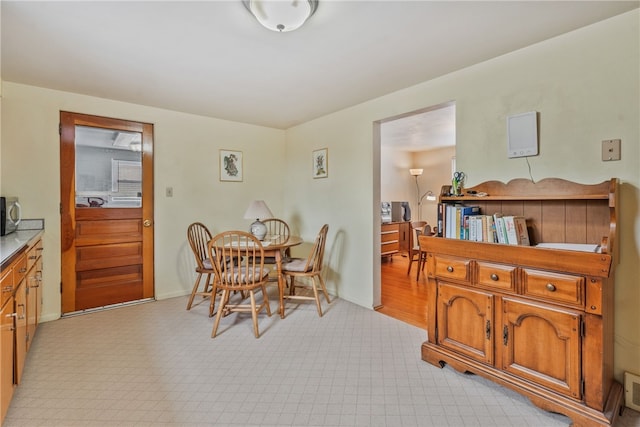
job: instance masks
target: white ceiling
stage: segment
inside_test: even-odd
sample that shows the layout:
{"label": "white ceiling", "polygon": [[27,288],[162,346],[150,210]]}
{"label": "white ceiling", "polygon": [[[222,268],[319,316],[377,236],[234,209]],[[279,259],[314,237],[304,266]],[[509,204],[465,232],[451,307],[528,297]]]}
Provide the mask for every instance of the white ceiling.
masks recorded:
{"label": "white ceiling", "polygon": [[316,14],[299,30],[287,33],[276,33],[262,28],[239,1],[50,2],[2,0],[1,4],[1,73],[4,80],[241,122],[283,129],[489,59],[638,7],[639,1],[540,1],[520,2],[498,1],[321,1]]}

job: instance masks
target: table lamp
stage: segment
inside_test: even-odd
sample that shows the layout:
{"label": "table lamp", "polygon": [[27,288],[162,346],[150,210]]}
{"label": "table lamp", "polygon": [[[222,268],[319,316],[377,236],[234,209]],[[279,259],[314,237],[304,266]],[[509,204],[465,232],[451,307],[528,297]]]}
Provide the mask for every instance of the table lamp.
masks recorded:
{"label": "table lamp", "polygon": [[253,200],[244,214],[244,219],[256,219],[256,221],[251,224],[250,231],[258,240],[262,241],[267,233],[267,228],[265,224],[260,221],[260,219],[271,218],[274,216],[266,204],[263,200]]}

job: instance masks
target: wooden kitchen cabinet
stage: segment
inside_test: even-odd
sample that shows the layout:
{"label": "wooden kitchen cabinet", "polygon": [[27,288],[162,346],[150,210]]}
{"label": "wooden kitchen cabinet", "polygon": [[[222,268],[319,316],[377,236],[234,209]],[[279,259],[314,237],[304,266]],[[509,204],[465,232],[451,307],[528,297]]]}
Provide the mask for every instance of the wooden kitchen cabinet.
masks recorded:
{"label": "wooden kitchen cabinet", "polygon": [[40,315],[42,302],[41,286],[42,280],[42,239],[38,236],[28,243],[27,247],[19,251],[4,263],[0,275],[0,288],[2,292],[2,303],[0,317],[0,423],[3,421],[10,404],[15,387],[20,384],[27,354],[30,344],[33,339]]}
{"label": "wooden kitchen cabinet", "polygon": [[595,185],[583,185],[558,179],[546,179],[534,184],[528,180],[515,180],[505,184],[493,181],[468,189],[487,196],[441,197],[441,203],[466,203],[480,206],[483,214],[525,215],[532,244],[547,243],[599,244],[600,252],[591,252],[477,242],[421,235],[419,244],[426,253],[428,312],[427,341],[422,344],[422,359],[442,368],[446,363],[458,370],[479,374],[526,396],[538,407],[570,416],[575,426],[604,426],[613,424],[622,404],[622,386],[613,378],[614,314],[613,306],[614,274],[616,263],[616,214],[618,181],[614,179]]}

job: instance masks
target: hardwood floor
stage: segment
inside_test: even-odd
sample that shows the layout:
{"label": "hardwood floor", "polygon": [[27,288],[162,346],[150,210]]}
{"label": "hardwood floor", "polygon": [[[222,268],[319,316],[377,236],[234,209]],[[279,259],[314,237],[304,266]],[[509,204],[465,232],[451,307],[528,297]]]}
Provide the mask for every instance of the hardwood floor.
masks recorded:
{"label": "hardwood floor", "polygon": [[419,282],[416,282],[416,274],[417,262],[412,266],[411,275],[406,276],[409,261],[407,257],[399,254],[389,257],[383,257],[381,261],[381,300],[382,306],[377,311],[426,330],[427,322],[427,311],[426,280],[422,272]]}

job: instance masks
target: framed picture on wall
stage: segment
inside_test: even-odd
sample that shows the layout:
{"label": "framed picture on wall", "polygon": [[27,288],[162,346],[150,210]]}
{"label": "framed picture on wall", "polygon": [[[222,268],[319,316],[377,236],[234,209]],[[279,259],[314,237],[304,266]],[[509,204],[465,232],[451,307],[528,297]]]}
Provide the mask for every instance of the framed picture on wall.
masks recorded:
{"label": "framed picture on wall", "polygon": [[234,181],[239,182],[243,181],[243,155],[241,151],[223,150],[219,150],[220,170],[220,181]]}
{"label": "framed picture on wall", "polygon": [[328,177],[328,148],[324,148],[313,151],[313,164],[312,168],[313,174],[313,178],[324,178]]}

